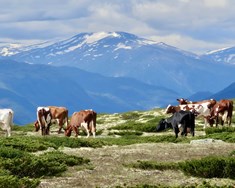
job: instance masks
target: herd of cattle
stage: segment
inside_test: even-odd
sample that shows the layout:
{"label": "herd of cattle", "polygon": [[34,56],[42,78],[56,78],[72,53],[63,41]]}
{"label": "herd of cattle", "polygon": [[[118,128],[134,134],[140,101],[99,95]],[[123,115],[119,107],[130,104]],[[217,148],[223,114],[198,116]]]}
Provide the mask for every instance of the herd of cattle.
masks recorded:
{"label": "herd of cattle", "polygon": [[210,127],[215,126],[217,127],[219,123],[223,126],[225,122],[230,126],[232,122],[233,108],[233,101],[231,100],[224,99],[217,101],[213,99],[200,101],[196,102],[192,102],[182,98],[177,100],[180,104],[177,106],[168,105],[165,112],[167,114],[174,114],[170,118],[162,119],[157,126],[156,131],[158,132],[164,130],[168,128],[173,128],[176,137],[178,137],[178,133],[182,130],[180,135],[185,135],[185,137],[189,131],[194,137],[195,121],[195,117],[204,117],[204,129],[209,124]]}
{"label": "herd of cattle", "polygon": [[[46,107],[38,107],[37,110],[37,119],[34,124],[36,132],[37,130],[38,132],[41,128],[41,134],[44,135],[49,135],[50,133],[50,126],[56,121],[59,126],[58,134],[59,133],[61,133],[62,128],[63,129],[66,136],[71,136],[72,131],[74,131],[76,137],[79,133],[79,127],[83,128],[85,129],[87,133],[87,137],[89,137],[91,132],[94,138],[95,137],[96,129],[96,116],[97,116],[96,112],[90,109],[91,110],[82,110],[78,112],[74,112],[69,123],[68,119],[69,121],[68,114],[68,109],[64,107],[50,106]],[[13,119],[14,113],[12,109],[0,109],[0,126],[2,130],[6,131],[6,136],[11,136],[11,129],[13,125]]]}
{"label": "herd of cattle", "polygon": [[[220,122],[223,126],[225,122],[230,126],[232,121],[233,109],[233,101],[225,99],[218,101],[213,99],[200,101],[196,102],[192,102],[182,98],[177,100],[180,104],[176,106],[168,105],[165,111],[166,114],[173,114],[172,116],[166,119],[162,119],[158,124],[156,130],[158,132],[168,128],[173,128],[176,138],[181,130],[181,135],[186,135],[190,132],[194,137],[195,121],[195,117],[203,117],[205,122],[204,123],[204,128],[209,125],[209,126],[213,126],[213,125],[217,127]],[[37,107],[37,119],[34,124],[36,132],[40,130],[42,135],[50,135],[50,126],[56,121],[59,126],[58,134],[63,128],[65,136],[71,136],[72,131],[74,131],[76,137],[79,133],[79,128],[83,128],[86,132],[88,138],[92,132],[93,137],[95,137],[96,131],[96,121],[97,113],[92,110],[82,110],[78,112],[74,112],[69,122],[68,109],[64,107],[50,106],[46,107]],[[11,135],[11,129],[13,125],[13,119],[14,113],[12,109],[0,109],[0,125],[1,129],[6,131],[6,135],[9,136]]]}

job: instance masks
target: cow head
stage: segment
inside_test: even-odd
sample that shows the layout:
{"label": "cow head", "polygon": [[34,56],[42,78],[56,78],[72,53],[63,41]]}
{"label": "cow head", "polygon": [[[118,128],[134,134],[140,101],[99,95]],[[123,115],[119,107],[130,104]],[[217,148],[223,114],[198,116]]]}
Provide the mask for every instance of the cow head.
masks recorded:
{"label": "cow head", "polygon": [[183,98],[178,99],[176,100],[178,101],[180,105],[187,104],[188,104],[188,100]]}
{"label": "cow head", "polygon": [[34,122],[35,130],[36,132],[39,131],[40,127],[39,122],[37,121]]}
{"label": "cow head", "polygon": [[176,112],[175,107],[171,105],[168,105],[165,111],[165,114],[174,113]]}
{"label": "cow head", "polygon": [[68,127],[64,129],[65,136],[66,136],[70,137],[72,132],[72,126],[70,124]]}
{"label": "cow head", "polygon": [[159,123],[156,128],[156,131],[159,132],[165,130],[169,128],[173,128],[172,127],[171,123],[168,123],[166,119],[161,119],[159,122]]}

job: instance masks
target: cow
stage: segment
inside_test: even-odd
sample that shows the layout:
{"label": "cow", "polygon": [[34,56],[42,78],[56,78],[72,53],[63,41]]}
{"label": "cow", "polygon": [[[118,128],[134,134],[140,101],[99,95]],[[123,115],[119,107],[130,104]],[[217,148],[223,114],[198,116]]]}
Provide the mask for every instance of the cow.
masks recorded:
{"label": "cow", "polygon": [[51,123],[52,117],[50,111],[51,110],[47,107],[38,107],[37,110],[37,120],[34,124],[37,132],[40,128],[41,129],[41,133],[44,137],[44,135],[49,135]]}
{"label": "cow", "polygon": [[87,134],[87,139],[90,135],[90,131],[93,135],[93,137],[95,137],[96,131],[96,118],[97,114],[95,111],[91,110],[82,110],[78,112],[74,112],[72,115],[69,125],[65,131],[65,135],[69,137],[69,136],[71,136],[72,129],[75,133],[76,138],[77,137],[79,133],[78,128],[80,128],[80,127],[86,130]]}
{"label": "cow", "polygon": [[[38,107],[37,110],[37,117],[38,117],[38,110],[40,110],[40,108],[48,109],[50,113],[51,118],[50,123],[53,123],[54,121],[58,121],[57,122],[59,126],[58,134],[59,133],[61,133],[61,130],[63,127],[64,124],[66,128],[68,124],[68,112],[67,108],[63,107],[51,106],[47,106],[49,107]],[[38,119],[37,120],[34,124],[36,129],[37,132],[41,126],[40,121],[39,123]]]}
{"label": "cow", "polygon": [[0,126],[2,130],[6,131],[6,136],[9,137],[11,136],[11,132],[13,125],[13,121],[14,111],[11,109],[0,109]]}
{"label": "cow", "polygon": [[226,123],[230,126],[232,122],[233,108],[233,102],[232,100],[222,99],[212,108],[210,116],[207,119],[211,127],[215,122],[215,126],[217,127],[220,119],[221,122],[221,125],[225,125],[223,124]]}
{"label": "cow", "polygon": [[194,133],[195,127],[195,116],[193,112],[187,111],[179,110],[181,111],[176,112],[170,117],[166,119],[161,119],[159,123],[156,128],[157,133],[158,132],[168,128],[173,128],[176,138],[178,137],[178,133],[180,132],[180,129],[182,129],[181,134],[183,136],[187,136],[188,130],[189,129],[192,136],[194,136],[195,132]]}
{"label": "cow", "polygon": [[180,105],[191,104],[203,104],[207,103],[208,104],[208,108],[212,109],[214,105],[215,105],[217,101],[214,99],[205,100],[199,101],[193,101],[195,102],[191,101],[186,100],[188,99],[181,98],[176,100],[178,101]]}
{"label": "cow", "polygon": [[208,116],[210,116],[211,110],[215,104],[215,100],[209,100],[207,101],[203,101],[196,103],[181,104],[177,106],[168,105],[165,111],[166,114],[173,113],[177,112],[181,110],[186,111],[190,111],[194,113],[197,117],[203,117],[204,119],[204,129],[207,126],[208,122]]}

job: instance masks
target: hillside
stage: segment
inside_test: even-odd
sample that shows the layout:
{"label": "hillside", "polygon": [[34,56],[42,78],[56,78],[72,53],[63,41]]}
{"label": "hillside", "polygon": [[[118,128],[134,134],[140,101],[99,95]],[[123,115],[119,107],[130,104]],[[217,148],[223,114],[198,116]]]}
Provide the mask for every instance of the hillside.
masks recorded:
{"label": "hillside", "polygon": [[[97,138],[87,138],[82,134],[76,139],[73,133],[70,138],[65,138],[63,134],[57,134],[58,127],[53,125],[49,136],[42,137],[39,132],[33,132],[33,124],[17,128],[13,132],[12,139],[0,137],[3,159],[7,158],[8,160],[3,160],[3,164],[7,161],[7,164],[13,164],[17,157],[21,155],[21,162],[20,167],[27,167],[27,169],[37,171],[47,171],[47,167],[54,173],[61,165],[55,162],[59,161],[62,165],[70,156],[79,157],[90,160],[88,164],[74,164],[71,159],[67,168],[62,173],[51,175],[48,173],[39,179],[40,183],[38,188],[81,187],[144,187],[148,186],[153,187],[185,187],[185,185],[192,187],[201,187],[232,186],[235,182],[234,178],[216,177],[222,173],[222,169],[227,169],[224,165],[227,160],[231,166],[234,165],[234,157],[230,155],[234,153],[235,149],[234,140],[234,127],[228,128],[211,128],[207,131],[202,130],[202,119],[197,117],[195,137],[190,136],[175,138],[172,130],[158,133],[155,130],[157,124],[161,118],[166,117],[164,113],[164,109],[154,109],[146,111],[133,111],[126,113],[102,114],[98,114],[97,119]],[[175,164],[180,162],[188,162],[190,167],[194,164],[193,169],[198,170],[204,170],[201,176],[176,168]],[[15,174],[22,173],[22,169],[18,170],[16,166],[12,165],[7,167]],[[48,155],[53,159],[53,163],[41,162]],[[208,170],[215,173],[211,178],[206,177]],[[31,163],[34,166],[40,165],[41,168],[30,168]],[[198,159],[199,167],[195,163],[189,162]],[[33,172],[30,176],[33,181],[36,178]],[[229,172],[233,174],[235,169],[229,168]],[[210,156],[213,160],[202,160]],[[29,156],[34,157],[33,160],[28,160]],[[222,162],[215,159],[223,159]],[[220,166],[220,171],[216,166]],[[14,144],[14,148],[10,147]]]}
{"label": "hillside", "polygon": [[12,108],[15,112],[15,123],[20,124],[25,124],[35,121],[36,117],[36,108],[39,106],[47,106],[51,105],[60,106],[64,106],[68,108],[70,114],[81,109],[95,109],[98,113],[107,112],[111,113],[128,111],[137,109],[141,110],[148,109],[158,106],[163,106],[170,100],[176,99],[177,93],[168,89],[147,84],[141,82],[131,78],[117,78],[102,76],[98,74],[90,73],[77,68],[67,67],[57,67],[46,65],[35,65],[10,61],[0,60],[0,88],[2,92],[0,92],[0,108]]}

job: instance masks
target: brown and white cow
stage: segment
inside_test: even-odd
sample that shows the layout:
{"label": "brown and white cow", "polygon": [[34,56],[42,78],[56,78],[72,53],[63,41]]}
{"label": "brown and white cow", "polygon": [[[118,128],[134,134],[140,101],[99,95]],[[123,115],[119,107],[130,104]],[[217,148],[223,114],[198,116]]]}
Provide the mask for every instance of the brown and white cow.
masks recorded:
{"label": "brown and white cow", "polygon": [[203,104],[207,103],[208,104],[208,108],[211,108],[211,110],[216,103],[216,100],[215,99],[211,99],[199,101],[188,101],[187,99],[181,98],[176,100],[178,101],[180,105],[187,104]]}
{"label": "brown and white cow", "polygon": [[173,113],[177,112],[181,110],[186,111],[190,111],[194,113],[196,117],[203,117],[204,119],[204,128],[208,125],[207,117],[210,116],[211,109],[211,105],[210,102],[204,102],[206,103],[196,104],[184,104],[176,106],[168,105],[168,106],[165,111],[166,114]]}
{"label": "brown and white cow", "polygon": [[[35,127],[37,132],[41,126],[41,122],[40,122],[38,117],[39,115],[39,110],[43,108],[45,111],[49,111],[51,117],[50,118],[50,122],[48,121],[47,123],[54,123],[52,122],[57,121],[59,128],[58,133],[61,133],[61,130],[63,127],[64,124],[66,128],[68,124],[68,112],[67,108],[63,107],[51,106],[47,106],[49,107],[38,107],[37,110],[37,121],[35,123]],[[49,116],[48,117],[49,119]]]}
{"label": "brown and white cow", "polygon": [[13,124],[13,119],[14,113],[12,109],[0,109],[0,126],[2,130],[6,131],[6,135],[7,137],[11,136],[11,131]]}
{"label": "brown and white cow", "polygon": [[49,135],[51,122],[51,118],[52,118],[50,113],[50,109],[47,107],[38,107],[37,110],[37,120],[34,124],[37,132],[40,128],[41,130],[42,135]]}
{"label": "brown and white cow", "polygon": [[93,137],[95,137],[96,129],[96,118],[97,114],[95,111],[91,110],[82,110],[78,112],[74,112],[71,118],[69,125],[65,131],[65,135],[67,136],[71,136],[72,129],[75,133],[76,138],[77,137],[79,133],[78,128],[80,128],[80,127],[86,130],[87,134],[87,137],[91,136],[90,135],[90,131],[93,135]]}
{"label": "brown and white cow", "polygon": [[233,101],[231,100],[223,99],[218,102],[217,103],[212,109],[210,117],[209,116],[208,121],[211,126],[213,126],[214,122],[216,127],[217,127],[220,120],[221,124],[221,125],[225,125],[223,124],[226,123],[230,126],[232,121],[233,109]]}

